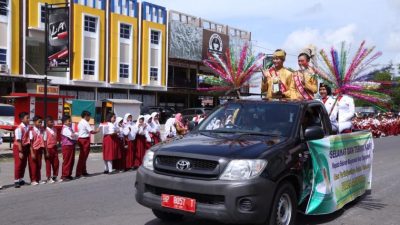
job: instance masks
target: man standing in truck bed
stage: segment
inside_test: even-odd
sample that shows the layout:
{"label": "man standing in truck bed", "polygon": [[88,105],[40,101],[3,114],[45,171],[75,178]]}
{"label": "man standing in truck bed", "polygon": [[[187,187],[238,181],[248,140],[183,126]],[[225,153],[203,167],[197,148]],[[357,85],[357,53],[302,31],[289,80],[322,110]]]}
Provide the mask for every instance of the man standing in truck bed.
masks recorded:
{"label": "man standing in truck bed", "polygon": [[290,98],[289,83],[289,79],[291,79],[292,73],[287,69],[283,66],[286,56],[286,52],[278,48],[273,55],[273,62],[274,66],[273,67],[263,71],[263,75],[264,77],[261,88],[261,92],[265,94],[268,99],[286,98]]}

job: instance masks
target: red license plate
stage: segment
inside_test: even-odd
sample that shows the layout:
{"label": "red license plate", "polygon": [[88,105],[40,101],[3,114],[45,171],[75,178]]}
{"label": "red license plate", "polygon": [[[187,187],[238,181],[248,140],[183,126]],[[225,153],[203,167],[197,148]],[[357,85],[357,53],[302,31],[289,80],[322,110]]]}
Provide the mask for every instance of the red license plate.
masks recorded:
{"label": "red license plate", "polygon": [[162,194],[161,197],[161,205],[164,207],[171,208],[188,212],[190,212],[194,213],[196,209],[196,200],[194,199],[178,196],[170,195],[166,194]]}

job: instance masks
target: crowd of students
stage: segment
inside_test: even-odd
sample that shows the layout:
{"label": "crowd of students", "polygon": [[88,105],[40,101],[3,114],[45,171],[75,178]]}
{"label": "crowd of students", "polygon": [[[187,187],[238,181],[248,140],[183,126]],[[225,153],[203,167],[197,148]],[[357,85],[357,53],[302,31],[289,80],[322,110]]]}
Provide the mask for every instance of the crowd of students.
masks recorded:
{"label": "crowd of students", "polygon": [[[70,181],[84,176],[85,177],[90,175],[87,171],[86,165],[90,150],[90,136],[99,132],[103,133],[103,146],[104,174],[112,174],[137,169],[141,164],[146,151],[152,146],[166,139],[172,138],[178,135],[185,135],[188,131],[188,124],[184,122],[181,114],[179,113],[173,118],[168,119],[165,125],[164,135],[161,135],[161,126],[159,122],[159,113],[153,113],[150,115],[140,115],[135,122],[132,115],[128,113],[123,118],[111,113],[106,116],[106,121],[102,123],[95,130],[89,123],[92,115],[87,111],[83,111],[81,115],[82,118],[78,124],[77,129],[73,129],[71,117],[65,115],[62,119],[63,123],[61,133],[61,138],[57,137],[57,131],[54,126],[54,122],[53,118],[49,116],[44,119],[45,127],[43,125],[43,118],[35,115],[32,119],[32,126],[28,113],[23,112],[18,115],[21,122],[15,130],[15,137],[13,146],[14,168],[14,187],[19,188],[26,183],[24,179],[25,172],[27,165],[29,170],[30,184],[34,186],[40,184]],[[76,167],[75,178],[71,176],[75,162],[75,150],[77,146],[79,150],[79,157]],[[60,163],[58,155],[58,139],[60,141],[62,156],[61,175],[58,181]],[[41,175],[42,163],[43,157],[46,165],[46,178],[42,179]]]}
{"label": "crowd of students", "polygon": [[374,137],[378,137],[393,136],[400,135],[400,116],[395,114],[391,112],[385,113],[380,113],[376,115],[372,114],[363,116],[358,114],[353,120],[352,123],[355,129],[364,130],[370,130]]}

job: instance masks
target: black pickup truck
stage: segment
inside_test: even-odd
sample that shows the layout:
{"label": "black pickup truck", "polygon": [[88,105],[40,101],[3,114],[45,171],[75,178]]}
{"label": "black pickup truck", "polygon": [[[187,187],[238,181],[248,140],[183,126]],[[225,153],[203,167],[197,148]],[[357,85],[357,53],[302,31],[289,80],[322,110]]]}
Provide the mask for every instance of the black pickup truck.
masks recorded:
{"label": "black pickup truck", "polygon": [[308,151],[306,141],[318,139],[331,134],[331,126],[329,118],[323,104],[318,101],[289,101],[235,100],[218,107],[187,136],[164,142],[153,147],[145,155],[142,166],[138,169],[136,181],[136,200],[141,204],[152,209],[155,216],[163,220],[179,220],[186,216],[215,220],[230,223],[280,224],[287,225],[294,224],[300,200],[304,187],[303,180],[305,165],[310,165],[307,155]]}

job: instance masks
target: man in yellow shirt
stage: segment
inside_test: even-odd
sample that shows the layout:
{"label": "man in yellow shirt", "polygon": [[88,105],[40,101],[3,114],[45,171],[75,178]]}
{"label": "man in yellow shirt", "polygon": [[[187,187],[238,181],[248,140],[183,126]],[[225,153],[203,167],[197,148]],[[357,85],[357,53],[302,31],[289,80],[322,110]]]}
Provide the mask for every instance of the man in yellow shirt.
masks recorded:
{"label": "man in yellow shirt", "polygon": [[268,69],[262,71],[264,78],[262,82],[261,91],[269,99],[290,98],[289,86],[289,82],[288,82],[290,78],[292,73],[283,66],[286,56],[286,52],[278,48],[273,55],[273,62],[274,66],[272,68]]}
{"label": "man in yellow shirt", "polygon": [[288,79],[288,84],[289,88],[288,95],[290,99],[295,100],[309,100],[314,99],[314,95],[318,89],[317,85],[318,83],[315,74],[315,72],[310,65],[310,61],[313,56],[311,49],[305,49],[299,54],[298,58],[298,62],[300,69],[292,74]]}

